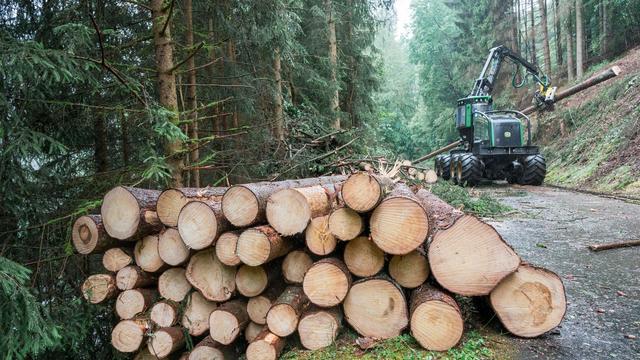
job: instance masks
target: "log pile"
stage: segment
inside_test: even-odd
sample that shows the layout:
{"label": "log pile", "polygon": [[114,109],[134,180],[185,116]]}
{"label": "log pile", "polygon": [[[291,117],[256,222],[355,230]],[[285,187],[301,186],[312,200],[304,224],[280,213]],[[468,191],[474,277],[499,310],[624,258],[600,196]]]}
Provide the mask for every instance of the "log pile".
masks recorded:
{"label": "log pile", "polygon": [[73,243],[80,254],[101,254],[105,272],[92,275],[82,285],[83,296],[93,304],[111,301],[120,320],[112,329],[112,345],[119,351],[144,357],[198,359],[234,359],[245,353],[247,359],[278,359],[289,337],[297,334],[303,347],[314,350],[332,345],[343,326],[349,326],[366,339],[389,339],[408,330],[425,350],[444,351],[457,345],[463,336],[464,317],[453,295],[485,297],[506,329],[519,337],[535,337],[558,326],[567,308],[562,280],[550,271],[524,263],[493,227],[450,206],[425,189],[416,190],[379,175],[361,172],[352,175],[238,185],[226,188],[148,190],[119,186],[106,193],[100,214],[79,217],[72,228]]}

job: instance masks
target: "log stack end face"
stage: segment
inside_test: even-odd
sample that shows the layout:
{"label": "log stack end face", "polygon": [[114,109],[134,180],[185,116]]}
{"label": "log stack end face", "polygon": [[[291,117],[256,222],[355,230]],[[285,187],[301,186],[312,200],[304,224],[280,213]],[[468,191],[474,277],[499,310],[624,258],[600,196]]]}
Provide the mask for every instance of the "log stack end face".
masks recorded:
{"label": "log stack end face", "polygon": [[95,249],[98,241],[99,233],[97,225],[90,216],[80,216],[74,223],[72,230],[72,239],[75,249],[81,254],[89,254]]}
{"label": "log stack end face", "polygon": [[357,172],[359,173],[352,174],[345,182],[342,189],[343,200],[348,207],[358,212],[366,212],[372,210],[380,201],[383,195],[380,183],[372,176],[363,172]]}
{"label": "log stack end face", "polygon": [[241,185],[233,186],[226,191],[222,199],[222,210],[224,215],[232,225],[239,227],[244,227],[252,225],[259,216],[259,205],[258,200],[251,190]]}
{"label": "log stack end face", "polygon": [[111,343],[118,351],[126,353],[131,353],[138,350],[143,342],[147,328],[139,322],[132,320],[127,320],[119,322],[113,329],[112,332]]}
{"label": "log stack end face", "polygon": [[180,212],[178,219],[178,227],[180,235],[187,246],[192,249],[199,250],[205,248],[213,243],[217,234],[217,221],[214,212],[209,205],[200,201],[193,201],[186,204]]}
{"label": "log stack end face", "polygon": [[106,232],[112,237],[117,239],[124,240],[134,236],[139,226],[141,209],[137,199],[124,187],[120,186],[111,190],[105,195],[101,209],[101,214]]}
{"label": "log stack end face", "polygon": [[258,266],[267,262],[271,251],[271,243],[268,237],[269,235],[257,229],[248,229],[241,233],[242,234],[238,238],[236,252],[242,263],[251,266]]}
{"label": "log stack end face", "polygon": [[160,195],[157,202],[157,215],[161,222],[167,226],[176,227],[179,213],[182,208],[189,200],[179,189],[172,188],[163,191]]}
{"label": "log stack end face", "polygon": [[267,221],[279,233],[285,236],[294,235],[303,232],[312,216],[312,210],[305,196],[301,192],[296,189],[285,189],[277,192],[270,196],[267,203],[266,212]]}
{"label": "log stack end face", "polygon": [[397,197],[384,200],[374,211],[370,219],[371,237],[378,247],[387,253],[394,255],[405,255],[419,247],[427,238],[429,231],[429,222],[425,209],[415,200],[402,197]]}

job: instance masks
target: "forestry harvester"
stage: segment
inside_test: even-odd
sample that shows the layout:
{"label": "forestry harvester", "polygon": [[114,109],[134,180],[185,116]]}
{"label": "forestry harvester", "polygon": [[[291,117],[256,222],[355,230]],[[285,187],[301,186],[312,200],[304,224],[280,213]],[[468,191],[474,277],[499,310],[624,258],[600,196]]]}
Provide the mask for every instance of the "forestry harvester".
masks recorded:
{"label": "forestry harvester", "polygon": [[[499,46],[491,49],[480,75],[477,79],[469,96],[458,100],[455,116],[456,127],[460,134],[459,147],[448,154],[438,155],[435,159],[435,168],[438,175],[446,180],[450,180],[460,185],[477,185],[482,179],[495,180],[505,179],[510,183],[529,185],[541,185],[546,175],[546,167],[545,160],[538,148],[531,143],[531,125],[529,117],[522,112],[513,110],[494,110],[491,93],[494,88],[499,71],[504,61],[508,60],[517,66],[512,83],[514,87],[522,87],[530,76],[540,86],[533,96],[536,108],[548,108],[553,106],[556,88],[550,86],[549,78],[534,65],[504,46]],[[518,84],[516,78],[521,65],[526,71]]]}

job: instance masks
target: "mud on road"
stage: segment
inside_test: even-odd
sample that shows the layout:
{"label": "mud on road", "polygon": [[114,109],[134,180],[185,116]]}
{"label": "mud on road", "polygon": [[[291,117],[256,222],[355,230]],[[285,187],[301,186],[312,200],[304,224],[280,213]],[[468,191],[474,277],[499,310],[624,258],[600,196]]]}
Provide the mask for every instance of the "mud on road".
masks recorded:
{"label": "mud on road", "polygon": [[595,253],[587,249],[587,245],[640,238],[640,206],[623,201],[545,187],[516,187],[504,185],[494,185],[490,187],[479,187],[477,191],[489,193],[516,211],[503,219],[488,220],[516,250],[524,260],[550,269],[562,277],[567,293],[568,308],[561,327],[537,339],[521,339],[510,336],[505,337],[514,349],[513,357],[520,359],[640,359],[640,247],[616,249]]}

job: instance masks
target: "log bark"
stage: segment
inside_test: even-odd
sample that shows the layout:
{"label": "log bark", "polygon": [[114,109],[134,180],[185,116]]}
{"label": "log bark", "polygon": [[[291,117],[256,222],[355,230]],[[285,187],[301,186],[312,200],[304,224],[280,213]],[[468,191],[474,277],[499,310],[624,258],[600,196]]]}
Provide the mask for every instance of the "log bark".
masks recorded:
{"label": "log bark", "polygon": [[281,190],[270,196],[267,205],[266,214],[269,224],[279,233],[284,236],[290,236],[304,232],[312,218],[329,215],[338,190],[337,184],[327,184],[327,185]]}
{"label": "log bark", "polygon": [[151,274],[143,271],[142,269],[137,266],[133,265],[129,265],[118,271],[116,275],[116,286],[121,290],[129,290],[131,289],[148,287],[156,284],[158,279]]}
{"label": "log bark", "polygon": [[183,331],[180,327],[164,327],[154,332],[149,341],[148,342],[148,348],[151,354],[159,358],[164,358],[181,349],[185,342]]}
{"label": "log bark", "polygon": [[515,271],[520,263],[520,258],[493,227],[470,215],[464,215],[426,190],[422,189],[417,192],[417,197],[430,212],[430,222],[435,225],[432,237],[428,247],[428,260],[432,273],[439,284],[446,289],[454,293],[466,296],[474,296],[487,295],[505,277]]}
{"label": "log bark", "polygon": [[134,263],[134,259],[133,254],[131,250],[127,248],[113,248],[108,250],[104,253],[102,261],[105,269],[111,272],[117,272],[123,268]]}
{"label": "log bark", "polygon": [[188,295],[192,288],[191,284],[187,278],[185,269],[178,267],[174,268],[170,268],[161,274],[158,280],[158,291],[163,298],[177,302],[181,302]]}
{"label": "log bark", "polygon": [[204,298],[201,293],[194,291],[188,297],[187,303],[181,321],[183,327],[187,329],[190,335],[195,336],[200,336],[209,330],[209,318],[211,313],[217,308],[217,303],[211,302]]}
{"label": "log bark", "polygon": [[253,342],[256,337],[265,329],[268,328],[264,325],[261,325],[254,322],[250,321],[246,328],[245,327],[244,335],[246,342],[249,343]]}
{"label": "log bark", "polygon": [[249,323],[249,318],[247,312],[247,303],[242,300],[232,300],[222,304],[215,310],[211,313],[209,321],[210,331],[210,335],[212,339],[227,346],[233,342]]}
{"label": "log bark", "polygon": [[309,301],[302,288],[298,286],[288,286],[273,304],[267,314],[266,320],[269,330],[277,336],[285,337],[295,332],[301,315],[308,305]]}
{"label": "log bark", "polygon": [[150,289],[133,289],[124,291],[117,297],[115,308],[116,312],[121,319],[131,319],[135,316],[145,311],[154,303],[157,296],[157,291]]}
{"label": "log bark", "polygon": [[215,249],[217,255],[219,259],[222,263],[226,265],[233,266],[239,265],[242,263],[236,252],[237,243],[240,233],[239,231],[230,231],[222,234],[220,236],[216,242]]}
{"label": "log bark", "polygon": [[385,260],[385,254],[375,243],[365,236],[360,236],[347,243],[343,255],[345,263],[350,272],[359,277],[368,277],[376,274],[381,271],[384,266]]}
{"label": "log bark", "polygon": [[621,248],[628,247],[636,246],[640,246],[640,240],[629,240],[631,241],[626,241],[610,243],[602,244],[597,244],[589,245],[589,249],[595,252],[605,250]]}
{"label": "log bark", "polygon": [[427,213],[418,199],[408,187],[404,184],[397,184],[393,189],[373,212],[370,220],[371,238],[381,250],[387,253],[395,255],[404,255],[409,253],[417,248],[426,240],[429,233],[429,223]]}
{"label": "log bark", "polygon": [[314,263],[305,275],[303,282],[303,288],[304,292],[312,303],[321,307],[332,307],[341,303],[346,297],[351,285],[352,279],[351,274],[345,264],[337,258],[325,258]]}
{"label": "log bark", "polygon": [[321,349],[332,345],[335,341],[339,333],[342,326],[342,313],[339,307],[324,309],[313,307],[309,307],[301,317],[298,326],[298,331],[301,343],[306,349],[313,350]]}
{"label": "log bark", "polygon": [[427,279],[430,272],[428,261],[425,256],[416,251],[414,251],[406,255],[397,255],[393,256],[389,263],[388,267],[389,275],[402,287],[411,289],[416,288],[423,284]]}
{"label": "log bark", "polygon": [[159,234],[158,251],[159,257],[167,264],[171,266],[177,266],[187,262],[191,254],[190,250],[183,241],[178,231],[173,228],[167,228]]}
{"label": "log bark", "polygon": [[282,274],[285,281],[290,284],[302,284],[305,275],[308,270],[313,264],[312,258],[304,250],[295,250],[288,253],[282,264]]}
{"label": "log bark", "polygon": [[204,188],[170,188],[163,191],[159,196],[157,202],[157,212],[159,220],[165,225],[169,227],[174,227],[178,226],[178,221],[179,213],[186,204],[192,201],[199,201],[216,200],[220,201],[227,187],[206,187]]}
{"label": "log bark", "polygon": [[215,254],[215,250],[211,249],[198,252],[192,256],[186,270],[186,277],[191,284],[202,293],[205,298],[211,301],[222,302],[230,299],[236,290],[235,285],[236,268],[222,264]]}
{"label": "log bark", "polygon": [[423,348],[432,351],[446,351],[455,346],[459,343],[463,334],[464,326],[463,318],[459,307],[455,300],[444,292],[430,285],[424,284],[413,291],[410,300],[410,324],[411,334]]}
{"label": "log bark", "polygon": [[364,222],[360,215],[355,211],[346,207],[342,207],[331,212],[328,222],[329,230],[338,240],[347,241],[354,239],[364,231]]}
{"label": "log bark", "polygon": [[236,284],[236,288],[241,295],[248,297],[252,297],[257,296],[265,290],[269,284],[272,284],[275,280],[280,278],[281,272],[280,264],[270,264],[262,266],[253,266],[243,265],[239,267],[235,277]]}
{"label": "log bark", "polygon": [[96,274],[88,277],[83,283],[81,289],[84,298],[92,304],[97,304],[116,296],[118,292],[116,284],[115,276],[110,274]]}
{"label": "log bark", "polygon": [[207,200],[205,201],[192,201],[185,205],[180,212],[178,220],[178,229],[184,242],[189,248],[199,250],[214,245],[220,234],[231,229],[231,225],[224,216],[221,209],[221,205],[219,200]]}
{"label": "log bark", "polygon": [[137,265],[146,272],[157,272],[161,271],[167,267],[164,261],[160,258],[158,249],[159,239],[158,235],[148,235],[137,242],[134,248],[134,258]]}
{"label": "log bark", "polygon": [[214,340],[209,336],[207,336],[197,344],[189,354],[187,360],[232,360],[237,358],[233,348],[219,343]]}
{"label": "log bark", "polygon": [[257,335],[253,342],[250,343],[246,351],[246,356],[247,360],[276,360],[279,358],[286,343],[286,340],[272,333],[268,329],[264,329],[261,333]]}
{"label": "log bark", "polygon": [[305,241],[308,249],[314,254],[322,256],[327,255],[334,251],[337,244],[337,240],[329,230],[329,216],[323,216],[319,217],[313,218],[307,227],[305,233]]}
{"label": "log bark", "polygon": [[495,287],[489,297],[490,303],[496,314],[506,329],[514,335],[526,338],[536,337],[553,329],[559,325],[566,312],[566,300],[565,289],[560,277],[549,270],[522,263],[515,272],[508,276]]}
{"label": "log bark", "polygon": [[163,300],[158,302],[151,307],[150,314],[149,316],[151,321],[160,327],[170,327],[176,325],[178,321],[179,317],[178,308],[178,304],[174,302],[166,300]]}
{"label": "log bark", "polygon": [[273,304],[283,292],[283,286],[281,283],[277,283],[267,289],[266,291],[259,295],[249,299],[247,305],[247,312],[251,321],[260,325],[266,325],[266,317],[269,310]]}
{"label": "log bark", "polygon": [[393,189],[393,182],[390,178],[364,172],[358,172],[351,175],[345,182],[341,190],[342,198],[346,206],[357,212],[362,213],[368,212],[372,210],[380,203],[387,193]]}
{"label": "log bark", "polygon": [[393,281],[384,277],[374,277],[360,280],[355,282],[344,301],[343,306],[345,319],[361,336],[379,339],[388,339],[399,335],[408,325],[408,314],[407,303],[402,289]]}
{"label": "log bark", "polygon": [[282,237],[270,226],[265,225],[248,229],[242,232],[238,238],[236,252],[237,255],[243,263],[252,266],[259,266],[279,257],[286,255],[291,248],[292,244],[290,240]]}
{"label": "log bark", "polygon": [[124,320],[120,321],[113,329],[111,333],[111,345],[117,350],[124,353],[132,353],[137,351],[141,348],[144,341],[146,333],[151,327],[150,321],[141,318],[140,319]]}
{"label": "log bark", "polygon": [[72,230],[72,241],[76,251],[81,254],[100,253],[120,245],[117,239],[111,238],[106,232],[102,223],[101,215],[86,215],[78,218],[74,223]]}
{"label": "log bark", "polygon": [[319,185],[338,183],[345,180],[346,176],[339,175],[333,176],[274,182],[265,182],[237,185],[230,187],[224,195],[222,201],[222,207],[225,217],[234,225],[238,227],[245,227],[257,225],[266,222],[266,210],[268,198],[276,192],[285,189],[305,187]]}
{"label": "log bark", "polygon": [[134,241],[146,235],[159,232],[161,230],[162,224],[157,217],[156,208],[156,203],[160,192],[155,190],[143,189],[130,187],[118,186],[109,191],[105,196],[101,208],[102,223],[106,231],[111,237],[121,240],[129,240]]}

